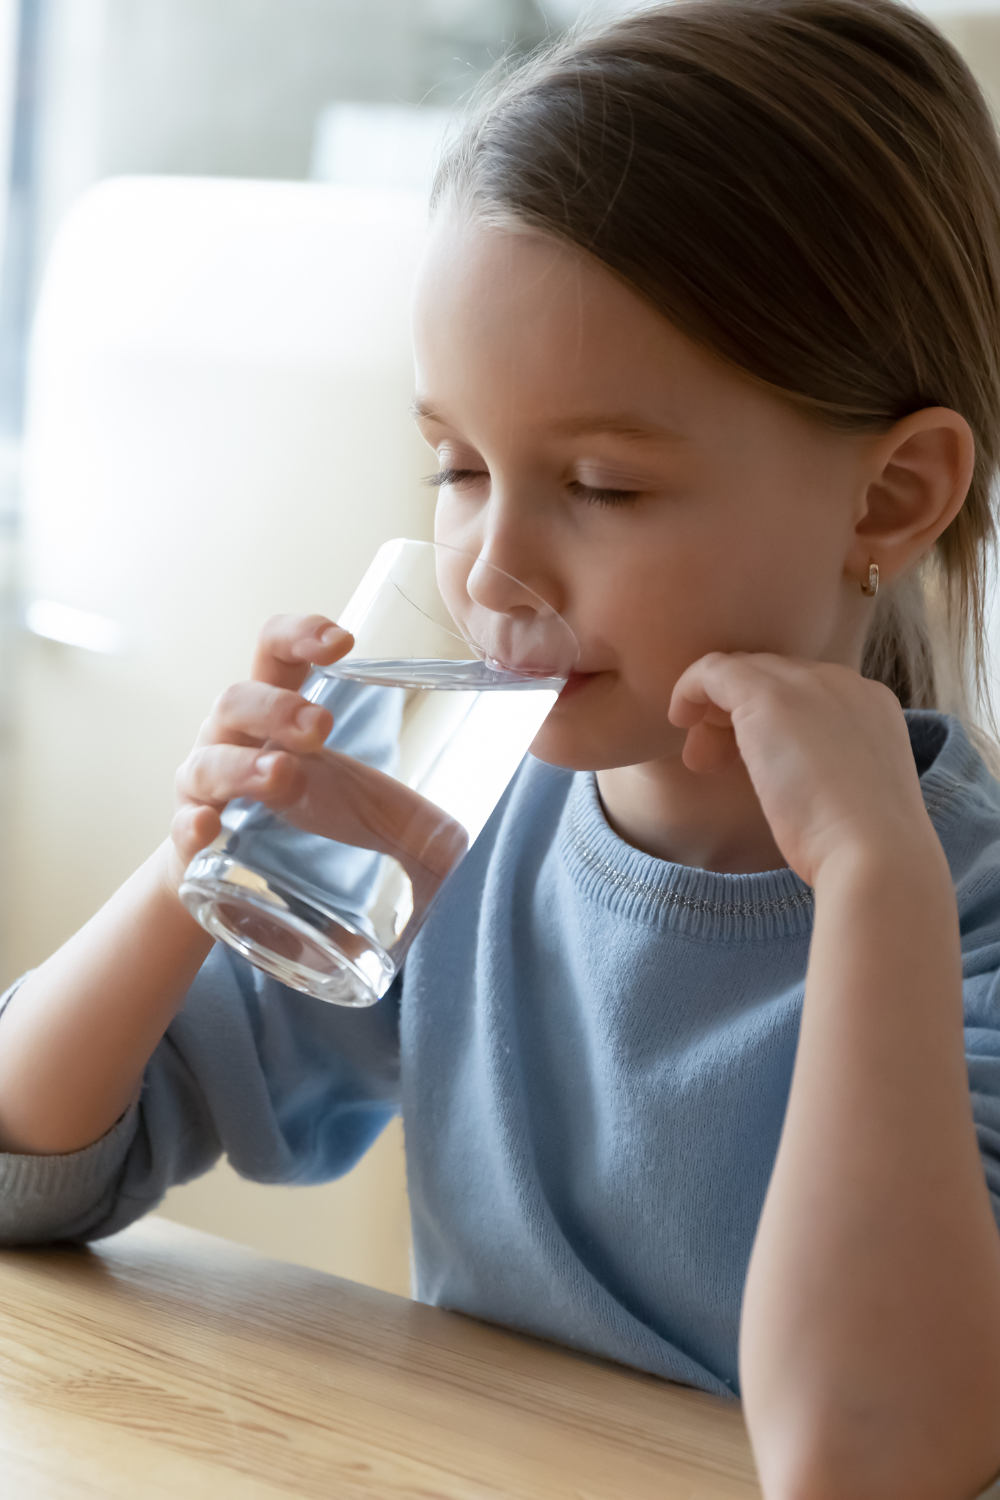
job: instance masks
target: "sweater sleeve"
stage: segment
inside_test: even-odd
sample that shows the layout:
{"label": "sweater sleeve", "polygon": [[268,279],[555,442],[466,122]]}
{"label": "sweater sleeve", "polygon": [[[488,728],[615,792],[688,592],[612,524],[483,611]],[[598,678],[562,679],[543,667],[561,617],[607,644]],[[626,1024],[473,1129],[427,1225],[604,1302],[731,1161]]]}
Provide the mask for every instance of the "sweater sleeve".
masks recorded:
{"label": "sweater sleeve", "polygon": [[[169,1187],[203,1174],[224,1154],[239,1174],[264,1183],[315,1183],[340,1176],[352,1167],[399,1108],[398,996],[395,988],[374,1007],[359,1011],[325,1004],[268,979],[222,945],[216,945],[148,1065],[139,1099],[104,1137],[82,1150],[68,1155],[32,1156],[0,1154],[0,1244],[96,1239],[115,1233],[157,1205]],[[17,991],[15,985],[0,1004],[5,1005]]]}
{"label": "sweater sleeve", "polygon": [[1000,1227],[1000,945],[991,944],[965,956],[964,1008],[965,1012],[965,1047],[973,1114],[983,1168],[995,1218]]}

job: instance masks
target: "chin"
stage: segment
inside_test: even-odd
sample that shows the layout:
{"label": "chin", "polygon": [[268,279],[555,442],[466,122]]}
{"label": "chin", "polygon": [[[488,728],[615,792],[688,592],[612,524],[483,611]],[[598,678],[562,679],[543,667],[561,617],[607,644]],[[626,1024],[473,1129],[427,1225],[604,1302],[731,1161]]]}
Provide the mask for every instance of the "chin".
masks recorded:
{"label": "chin", "polygon": [[609,768],[608,763],[599,755],[588,754],[582,748],[578,750],[544,747],[539,743],[540,737],[529,748],[529,753],[535,758],[547,764],[572,771],[589,771],[593,772]]}
{"label": "chin", "polygon": [[565,703],[558,700],[530,746],[530,754],[545,763],[572,771],[600,771],[676,758],[682,750],[686,734],[664,718],[659,722],[649,723],[649,715],[637,712],[633,705],[631,713],[615,712],[610,705],[602,704],[596,712],[583,712],[584,704],[573,699]]}
{"label": "chin", "polygon": [[596,733],[592,735],[566,732],[545,723],[529,748],[531,755],[547,764],[573,771],[598,771],[632,765],[653,759],[664,758],[670,751],[649,754],[649,744],[641,746],[619,741],[618,736]]}

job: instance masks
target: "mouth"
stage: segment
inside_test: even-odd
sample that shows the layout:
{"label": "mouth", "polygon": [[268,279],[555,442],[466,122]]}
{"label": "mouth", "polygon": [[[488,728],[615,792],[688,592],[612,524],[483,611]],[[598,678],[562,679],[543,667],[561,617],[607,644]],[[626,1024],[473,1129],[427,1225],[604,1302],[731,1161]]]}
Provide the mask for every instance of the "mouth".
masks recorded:
{"label": "mouth", "polygon": [[582,690],[597,677],[602,674],[595,672],[586,672],[572,671],[569,676],[559,695],[560,701]]}

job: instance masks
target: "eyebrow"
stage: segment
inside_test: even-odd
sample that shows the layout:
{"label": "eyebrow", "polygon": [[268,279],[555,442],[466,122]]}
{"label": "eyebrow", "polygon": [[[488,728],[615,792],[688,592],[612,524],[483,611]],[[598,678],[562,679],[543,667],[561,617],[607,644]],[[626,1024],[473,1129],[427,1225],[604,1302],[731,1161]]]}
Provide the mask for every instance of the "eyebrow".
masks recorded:
{"label": "eyebrow", "polygon": [[[679,433],[665,425],[642,419],[636,413],[622,412],[618,413],[600,413],[569,418],[553,424],[553,430],[570,436],[588,433],[607,433],[637,439],[663,438],[676,440],[680,437]],[[435,410],[427,403],[418,399],[410,405],[410,413],[414,418],[434,421],[447,426],[446,418]]]}

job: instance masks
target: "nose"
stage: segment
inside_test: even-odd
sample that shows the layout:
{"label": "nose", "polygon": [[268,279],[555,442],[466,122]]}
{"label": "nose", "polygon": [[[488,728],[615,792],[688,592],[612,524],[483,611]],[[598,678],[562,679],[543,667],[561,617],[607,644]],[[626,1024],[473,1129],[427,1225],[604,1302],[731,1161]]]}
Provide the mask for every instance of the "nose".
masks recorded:
{"label": "nose", "polygon": [[[487,497],[477,501],[446,489],[440,492],[435,514],[434,539],[469,555],[478,555],[482,562],[519,581],[558,612],[562,603],[552,525],[543,494],[534,493],[530,476],[503,475],[493,467]],[[484,590],[491,585],[484,579],[479,584]],[[498,587],[499,579],[492,579],[492,587]]]}
{"label": "nose", "polygon": [[494,481],[488,505],[483,515],[478,549],[478,564],[469,580],[470,591],[482,606],[510,613],[537,609],[537,599],[559,613],[563,603],[554,548],[556,539],[550,535],[551,527],[529,496]]}
{"label": "nose", "polygon": [[464,578],[465,606],[461,606],[463,633],[498,664],[537,675],[565,676],[573,668],[579,651],[572,631],[561,618],[566,602],[560,558],[558,528],[542,497],[532,496],[530,487],[506,482],[494,472],[487,502],[476,505],[454,503],[443,493],[435,519],[435,538],[475,559]]}
{"label": "nose", "polygon": [[503,529],[496,525],[488,527],[477,557],[470,570],[467,583],[476,640],[489,658],[506,668],[537,676],[567,676],[574,666],[579,652],[574,636],[560,616],[554,594],[552,577],[544,566],[545,553],[538,547],[539,539],[509,523]]}
{"label": "nose", "polygon": [[523,582],[497,562],[495,552],[484,547],[470,570],[467,582],[468,593],[472,602],[491,612],[518,617],[537,613],[545,602],[530,585]]}

